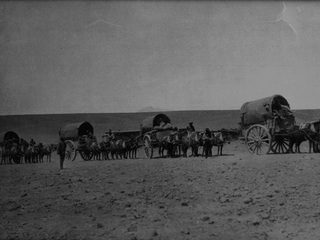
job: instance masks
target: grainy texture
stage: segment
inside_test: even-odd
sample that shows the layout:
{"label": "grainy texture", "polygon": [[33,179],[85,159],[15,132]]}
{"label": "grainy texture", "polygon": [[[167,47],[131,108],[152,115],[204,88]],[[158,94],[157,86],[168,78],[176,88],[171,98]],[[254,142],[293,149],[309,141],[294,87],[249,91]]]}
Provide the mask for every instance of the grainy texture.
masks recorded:
{"label": "grainy texture", "polygon": [[[141,150],[138,155],[142,158],[131,160],[95,161],[84,162],[79,155],[74,162],[65,162],[66,169],[59,171],[58,156],[54,152],[53,163],[10,165],[0,165],[1,192],[0,205],[0,239],[280,239],[318,239],[320,235],[319,225],[320,215],[319,201],[320,195],[320,173],[319,154],[291,154],[258,156],[250,155],[242,142],[234,142],[224,148],[224,156],[208,158],[145,159]],[[307,143],[301,147],[306,152]]]}

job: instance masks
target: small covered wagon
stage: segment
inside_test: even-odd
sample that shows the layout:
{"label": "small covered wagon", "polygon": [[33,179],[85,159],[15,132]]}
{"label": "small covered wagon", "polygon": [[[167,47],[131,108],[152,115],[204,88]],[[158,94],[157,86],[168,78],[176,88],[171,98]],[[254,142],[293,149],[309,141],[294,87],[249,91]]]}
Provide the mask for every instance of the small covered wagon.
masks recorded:
{"label": "small covered wagon", "polygon": [[79,152],[83,160],[88,161],[92,159],[94,154],[95,149],[92,145],[94,130],[93,126],[88,122],[82,122],[78,123],[72,123],[68,124],[61,128],[59,134],[60,140],[64,141],[66,145],[66,160],[75,160],[78,151]]}
{"label": "small covered wagon", "polygon": [[281,95],[273,95],[273,96],[264,98],[249,102],[243,104],[241,108],[241,125],[247,147],[250,153],[255,154],[266,154],[271,151],[274,153],[286,153],[289,148],[289,140],[290,134],[293,130],[295,125],[295,118],[293,113],[290,109],[290,106],[287,100]]}
{"label": "small covered wagon", "polygon": [[14,163],[19,164],[21,161],[21,153],[18,148],[20,143],[20,138],[18,134],[12,131],[8,131],[4,132],[1,132],[0,135],[0,147],[1,145],[0,152],[0,156],[1,162],[6,159],[3,158],[10,158],[9,161],[11,161],[11,159]]}
{"label": "small covered wagon", "polygon": [[[163,142],[166,138],[171,135],[173,131],[174,131],[172,127],[170,118],[167,115],[163,114],[157,114],[157,115],[149,117],[143,120],[140,126],[140,134],[144,147],[146,156],[151,159],[153,157],[155,148],[160,148]],[[159,155],[160,153],[160,149],[159,150]]]}

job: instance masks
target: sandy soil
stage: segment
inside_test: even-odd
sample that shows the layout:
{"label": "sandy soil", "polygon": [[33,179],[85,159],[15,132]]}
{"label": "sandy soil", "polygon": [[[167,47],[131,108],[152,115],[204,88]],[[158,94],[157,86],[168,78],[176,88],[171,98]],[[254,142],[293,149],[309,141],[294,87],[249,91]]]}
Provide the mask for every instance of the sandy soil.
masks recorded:
{"label": "sandy soil", "polygon": [[242,142],[235,142],[225,146],[224,156],[208,158],[145,159],[85,162],[79,157],[73,162],[65,162],[65,170],[59,171],[58,156],[54,153],[52,163],[12,165],[0,165],[1,188],[0,193],[0,239],[175,239],[320,239],[320,233],[320,154],[295,154],[255,156],[249,154]]}

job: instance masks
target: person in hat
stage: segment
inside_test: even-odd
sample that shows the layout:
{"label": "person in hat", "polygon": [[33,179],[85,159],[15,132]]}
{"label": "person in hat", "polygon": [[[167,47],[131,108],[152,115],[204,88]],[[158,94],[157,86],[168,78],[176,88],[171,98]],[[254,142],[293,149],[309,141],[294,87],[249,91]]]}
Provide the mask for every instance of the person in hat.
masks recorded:
{"label": "person in hat", "polygon": [[108,133],[107,131],[106,133],[106,137],[109,138],[109,141],[114,141],[115,140],[115,136],[110,128]]}
{"label": "person in hat", "polygon": [[204,133],[207,138],[211,138],[212,136],[211,132],[210,132],[209,128],[205,128],[205,129]]}
{"label": "person in hat", "polygon": [[195,127],[193,126],[193,122],[189,122],[189,125],[188,127],[192,133],[193,132],[195,131]]}
{"label": "person in hat", "polygon": [[31,138],[29,145],[32,147],[36,145],[36,142],[32,139]]}

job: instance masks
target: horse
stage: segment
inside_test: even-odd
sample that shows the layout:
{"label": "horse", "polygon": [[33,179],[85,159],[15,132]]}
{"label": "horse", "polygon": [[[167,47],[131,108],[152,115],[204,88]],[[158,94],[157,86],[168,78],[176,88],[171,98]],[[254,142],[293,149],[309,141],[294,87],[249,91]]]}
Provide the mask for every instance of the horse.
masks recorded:
{"label": "horse", "polygon": [[46,144],[48,145],[44,145],[41,153],[42,155],[42,159],[45,155],[46,156],[46,160],[47,162],[51,162],[51,155],[53,151],[53,147],[52,144]]}

